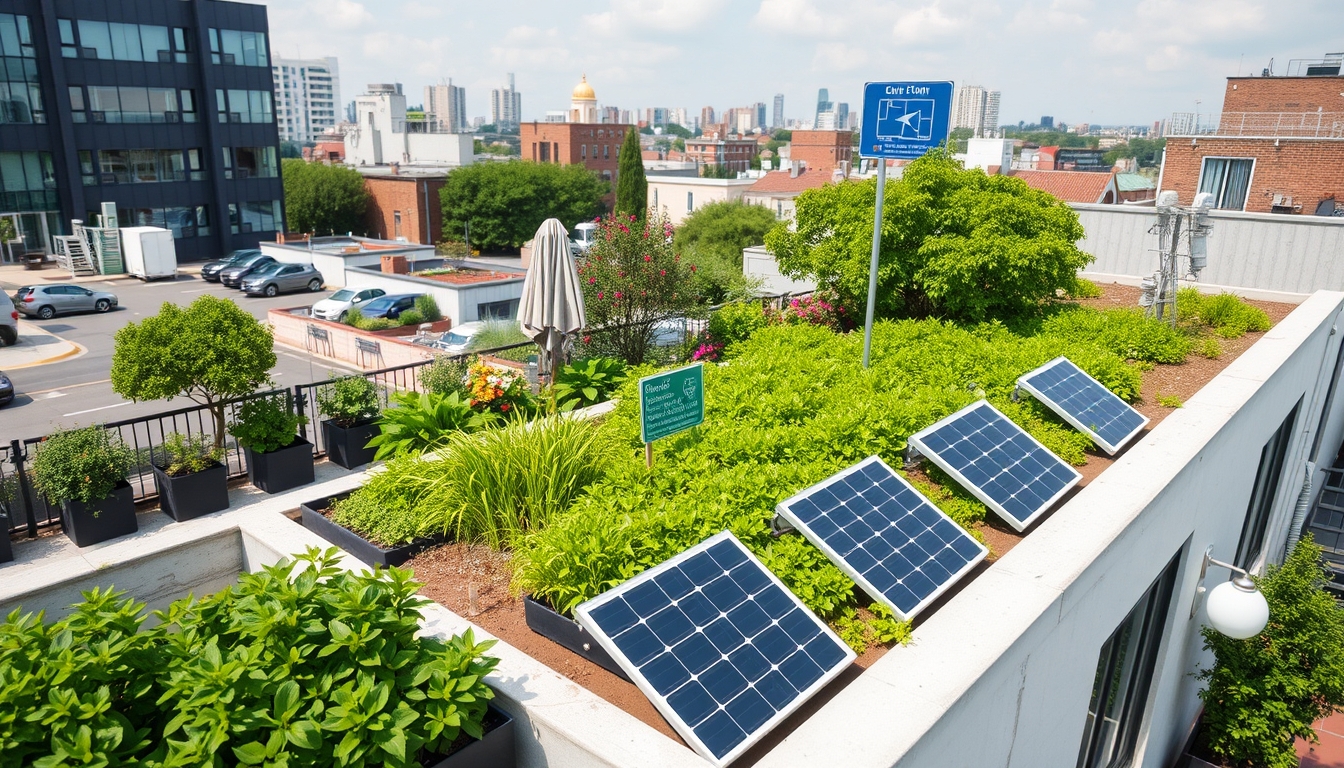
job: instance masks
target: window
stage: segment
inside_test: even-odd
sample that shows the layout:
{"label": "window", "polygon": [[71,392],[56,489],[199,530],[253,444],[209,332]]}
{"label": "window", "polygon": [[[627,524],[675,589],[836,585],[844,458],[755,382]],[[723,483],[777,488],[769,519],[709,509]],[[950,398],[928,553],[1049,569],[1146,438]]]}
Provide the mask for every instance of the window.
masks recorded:
{"label": "window", "polygon": [[603,145],[603,159],[609,159],[609,153],[610,145]]}
{"label": "window", "polygon": [[216,100],[219,123],[273,123],[272,98],[271,91],[226,90],[216,89]]}
{"label": "window", "polygon": [[202,181],[207,179],[207,175],[201,164],[201,150],[196,148],[186,150],[186,157],[190,180],[195,181]]}
{"label": "window", "polygon": [[1117,768],[1128,765],[1132,758],[1164,629],[1180,556],[1179,552],[1171,561],[1101,648],[1077,768]]}
{"label": "window", "polygon": [[[582,144],[580,145],[581,153],[581,159],[587,160],[587,145]],[[593,156],[596,157],[596,154]]]}
{"label": "window", "polygon": [[98,180],[94,165],[92,151],[88,150],[79,150],[78,155],[82,184],[86,186],[98,185]]}
{"label": "window", "polygon": [[72,121],[76,123],[87,123],[87,118],[83,88],[79,86],[68,86],[68,93],[72,115]]}
{"label": "window", "polygon": [[196,103],[194,90],[188,89],[183,89],[179,91],[179,100],[182,122],[189,123],[193,123],[197,122]]}
{"label": "window", "polygon": [[58,209],[55,175],[52,154],[44,152],[12,152],[0,151],[0,211],[37,211]]}
{"label": "window", "polygon": [[275,178],[278,174],[276,147],[241,147],[231,148],[225,147],[223,150],[226,178],[232,178],[235,170],[238,179],[254,178]]}
{"label": "window", "polygon": [[687,191],[687,198],[686,209],[689,213],[689,211],[693,211],[693,192]]}
{"label": "window", "polygon": [[200,236],[208,236],[210,232],[208,213],[208,206],[182,206],[162,208],[119,208],[117,212],[118,225],[122,227],[141,226],[154,226],[170,230],[177,239]]}
{"label": "window", "polygon": [[1301,401],[1299,400],[1263,448],[1238,546],[1234,565],[1249,570],[1261,554],[1266,528],[1274,506],[1275,496],[1296,417]]}
{"label": "window", "polygon": [[38,76],[35,54],[28,16],[0,13],[0,93],[0,123],[46,123],[45,112]]}
{"label": "window", "polygon": [[510,320],[515,319],[520,299],[510,299],[493,302],[480,303],[477,307],[479,319],[487,321],[492,320]]}
{"label": "window", "polygon": [[174,60],[178,63],[186,63],[188,59],[187,55],[190,51],[189,42],[190,39],[185,28],[173,28],[173,38]]}
{"label": "window", "polygon": [[211,59],[214,64],[269,67],[268,52],[265,33],[211,28],[209,32],[211,51]]}
{"label": "window", "polygon": [[101,184],[168,182],[188,180],[187,163],[183,150],[126,149],[114,149],[98,151],[98,163],[101,169]]}
{"label": "window", "polygon": [[73,25],[72,21],[68,19],[58,19],[58,27],[61,46],[61,55],[66,58],[78,58],[78,49],[75,44]]}
{"label": "window", "polygon": [[222,147],[223,164],[222,165],[225,179],[233,179],[233,168],[232,151],[230,147]]}
{"label": "window", "polygon": [[[109,86],[88,86],[88,105],[90,112],[90,123],[177,123],[182,115],[178,110],[178,90],[169,88],[115,87]],[[72,106],[75,98],[72,92]]]}
{"label": "window", "polygon": [[175,60],[169,28],[164,26],[132,24],[85,20],[77,20],[79,43],[75,42],[74,27],[69,20],[62,19],[57,21],[61,39],[63,56],[72,58],[81,51],[83,58],[108,60],[159,63],[170,63]]}
{"label": "window", "polygon": [[1214,208],[1244,211],[1254,164],[1254,159],[1205,157],[1203,162],[1198,190],[1201,194],[1207,192],[1214,194]]}
{"label": "window", "polygon": [[233,234],[259,232],[282,231],[283,224],[280,200],[252,201],[238,204],[230,203],[229,208],[231,223],[231,230]]}
{"label": "window", "polygon": [[394,211],[394,239],[398,239],[402,237],[402,216],[401,211]]}

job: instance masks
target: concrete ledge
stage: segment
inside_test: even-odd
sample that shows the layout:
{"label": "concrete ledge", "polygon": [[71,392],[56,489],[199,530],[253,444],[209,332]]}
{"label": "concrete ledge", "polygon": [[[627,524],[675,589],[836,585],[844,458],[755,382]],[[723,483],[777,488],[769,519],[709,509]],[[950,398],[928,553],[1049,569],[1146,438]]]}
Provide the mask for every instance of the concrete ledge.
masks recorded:
{"label": "concrete ledge", "polygon": [[[1206,294],[1230,293],[1248,299],[1295,304],[1302,304],[1312,294],[1295,293],[1280,291],[1211,284],[1182,280],[1179,287],[1192,287]],[[1141,284],[1143,277],[1105,273],[1083,271],[1078,276],[1100,283],[1113,283],[1137,287]]]}

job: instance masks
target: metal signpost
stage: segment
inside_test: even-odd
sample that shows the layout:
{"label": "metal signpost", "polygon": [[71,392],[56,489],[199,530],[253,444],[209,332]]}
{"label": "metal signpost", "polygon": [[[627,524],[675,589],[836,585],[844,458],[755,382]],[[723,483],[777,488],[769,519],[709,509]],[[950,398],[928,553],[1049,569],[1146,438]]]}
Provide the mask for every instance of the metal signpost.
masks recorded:
{"label": "metal signpost", "polygon": [[703,364],[697,363],[689,366],[644,377],[639,382],[641,425],[641,438],[646,447],[646,464],[652,467],[652,443],[656,440],[699,425],[704,421],[705,410]]}
{"label": "metal signpost", "polygon": [[869,366],[875,306],[887,159],[915,159],[946,142],[949,130],[953,84],[949,81],[896,81],[865,84],[859,151],[861,157],[879,159],[878,169],[874,229],[869,280],[863,354],[863,368]]}

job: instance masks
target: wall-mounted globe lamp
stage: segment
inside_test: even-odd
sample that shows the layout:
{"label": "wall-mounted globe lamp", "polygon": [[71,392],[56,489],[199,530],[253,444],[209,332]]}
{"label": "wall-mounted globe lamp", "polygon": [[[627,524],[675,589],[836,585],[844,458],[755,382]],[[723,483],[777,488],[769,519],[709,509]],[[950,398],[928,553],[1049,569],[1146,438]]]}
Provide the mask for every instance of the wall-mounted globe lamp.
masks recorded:
{"label": "wall-mounted globe lamp", "polygon": [[[1197,590],[1191,613],[1192,617],[1197,611],[1202,598],[1206,604],[1209,625],[1221,634],[1234,639],[1247,639],[1258,635],[1268,623],[1269,609],[1266,599],[1253,582],[1246,571],[1233,565],[1213,559],[1211,546],[1204,554]],[[1225,568],[1237,575],[1232,580],[1221,584],[1206,592],[1203,581],[1209,565]]]}

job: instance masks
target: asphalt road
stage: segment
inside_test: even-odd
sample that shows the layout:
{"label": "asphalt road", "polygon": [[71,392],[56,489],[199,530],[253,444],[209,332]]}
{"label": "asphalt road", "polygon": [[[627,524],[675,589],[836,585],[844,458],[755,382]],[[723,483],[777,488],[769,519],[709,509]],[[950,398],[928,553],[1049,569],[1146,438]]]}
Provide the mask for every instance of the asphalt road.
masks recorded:
{"label": "asphalt road", "polygon": [[[164,301],[185,306],[205,292],[232,299],[263,321],[270,308],[308,306],[331,293],[295,293],[272,298],[250,297],[216,283],[208,283],[193,275],[180,275],[176,281],[143,282],[132,277],[79,283],[90,290],[106,290],[118,295],[120,308],[106,314],[64,315],[48,321],[29,319],[25,320],[88,349],[83,355],[55,362],[9,372],[18,393],[13,403],[0,408],[0,442],[45,435],[57,427],[71,427],[118,421],[195,404],[186,398],[138,403],[127,401],[112,391],[109,379],[114,333],[126,324],[157,313]],[[277,364],[271,374],[276,386],[289,386],[327,379],[334,366],[324,361],[312,359],[300,351],[276,346]],[[12,296],[18,286],[5,281],[0,287]],[[0,369],[5,356],[0,348]]]}

